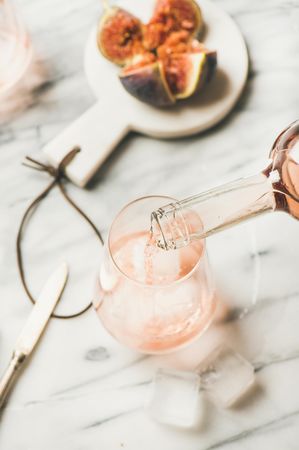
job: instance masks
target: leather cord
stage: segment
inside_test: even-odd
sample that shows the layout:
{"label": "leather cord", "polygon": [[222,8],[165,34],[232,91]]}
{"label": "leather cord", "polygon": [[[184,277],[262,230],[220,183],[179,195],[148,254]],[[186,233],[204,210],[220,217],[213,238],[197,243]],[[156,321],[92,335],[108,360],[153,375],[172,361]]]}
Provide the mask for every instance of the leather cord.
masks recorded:
{"label": "leather cord", "polygon": [[[26,162],[22,164],[33,169],[48,173],[53,178],[50,183],[29,205],[24,213],[19,226],[16,242],[17,260],[18,268],[22,284],[27,295],[30,301],[35,305],[35,300],[29,289],[25,274],[22,249],[22,245],[21,245],[24,233],[24,228],[29,219],[29,215],[52,190],[57,186],[64,199],[72,206],[91,227],[103,246],[104,242],[102,236],[96,225],[92,221],[83,211],[70,197],[67,192],[63,183],[63,179],[65,176],[65,170],[67,166],[80,151],[80,147],[75,147],[64,157],[57,168],[50,165],[44,164],[30,157],[26,157]],[[72,314],[64,315],[52,313],[51,317],[62,319],[69,319],[77,317],[81,315],[85,312],[92,306],[92,302],[89,302],[84,308]]]}

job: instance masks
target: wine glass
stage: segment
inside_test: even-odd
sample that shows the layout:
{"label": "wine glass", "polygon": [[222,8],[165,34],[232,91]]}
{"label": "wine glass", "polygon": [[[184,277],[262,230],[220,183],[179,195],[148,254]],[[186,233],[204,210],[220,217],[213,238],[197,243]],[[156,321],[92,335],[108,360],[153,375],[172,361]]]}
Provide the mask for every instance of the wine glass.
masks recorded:
{"label": "wine glass", "polygon": [[[98,277],[94,303],[96,311],[104,327],[121,343],[145,353],[159,353],[175,349],[189,342],[206,330],[212,320],[215,309],[214,287],[204,239],[182,249],[172,252],[166,252],[156,247],[154,242],[151,246],[150,219],[149,211],[166,201],[170,201],[170,197],[152,196],[136,200],[127,205],[118,215],[111,226],[105,252]],[[194,222],[194,226],[198,227],[198,217],[195,215],[189,219]]]}

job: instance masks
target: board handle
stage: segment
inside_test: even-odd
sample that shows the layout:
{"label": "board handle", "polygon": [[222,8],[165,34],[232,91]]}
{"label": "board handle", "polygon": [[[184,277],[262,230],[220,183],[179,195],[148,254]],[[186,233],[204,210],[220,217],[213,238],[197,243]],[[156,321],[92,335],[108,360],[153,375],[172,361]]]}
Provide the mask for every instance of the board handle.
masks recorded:
{"label": "board handle", "polygon": [[129,131],[128,118],[124,115],[122,111],[118,111],[117,108],[113,109],[108,105],[98,102],[70,125],[61,133],[44,147],[43,151],[46,155],[50,163],[57,167],[66,154],[77,145],[81,148],[81,152],[73,159],[66,169],[66,175],[71,181],[80,187],[84,187],[90,180],[105,160],[111,153],[115,147]]}

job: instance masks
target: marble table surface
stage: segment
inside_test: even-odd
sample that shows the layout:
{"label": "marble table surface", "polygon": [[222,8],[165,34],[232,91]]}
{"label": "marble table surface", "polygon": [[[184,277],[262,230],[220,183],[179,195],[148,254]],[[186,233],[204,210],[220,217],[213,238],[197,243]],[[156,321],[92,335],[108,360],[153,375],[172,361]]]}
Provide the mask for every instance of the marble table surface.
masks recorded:
{"label": "marble table surface", "polygon": [[[0,449],[5,450],[141,450],[193,450],[228,449],[265,450],[298,449],[299,429],[299,281],[298,274],[299,254],[298,223],[286,215],[278,213],[265,216],[209,238],[208,247],[220,302],[229,308],[228,320],[217,320],[202,338],[187,348],[170,355],[149,357],[124,348],[106,333],[92,309],[82,317],[69,321],[52,320],[40,344],[14,390],[0,421]],[[87,190],[68,185],[69,192],[86,210],[106,235],[113,216],[126,202],[141,195],[158,193],[182,197],[237,177],[252,173],[260,168],[277,133],[298,116],[299,30],[299,9],[297,0],[215,0],[239,25],[247,41],[251,64],[249,78],[245,92],[233,113],[217,127],[199,136],[183,139],[161,141],[134,134],[129,135],[102,168]],[[21,162],[25,155],[38,152],[43,145],[92,104],[93,98],[85,79],[82,64],[84,43],[99,14],[99,0],[76,0],[65,2],[58,0],[18,0],[18,4],[30,29],[37,57],[38,73],[34,92],[21,98],[25,109],[15,117],[0,124],[1,203],[0,244],[0,373],[6,367],[15,339],[32,308],[23,291],[17,272],[15,242],[18,223],[28,203],[48,182],[47,176],[22,167]],[[236,408],[222,411],[207,405],[202,426],[189,432],[156,424],[144,414],[143,405],[149,383],[157,367],[193,368],[218,342],[226,342],[238,350],[253,363],[256,370],[255,390]],[[63,313],[90,301],[102,251],[90,230],[64,202],[55,190],[33,217],[27,229],[24,250],[29,283],[36,296],[50,271],[62,260],[69,261],[70,279],[59,309]]]}

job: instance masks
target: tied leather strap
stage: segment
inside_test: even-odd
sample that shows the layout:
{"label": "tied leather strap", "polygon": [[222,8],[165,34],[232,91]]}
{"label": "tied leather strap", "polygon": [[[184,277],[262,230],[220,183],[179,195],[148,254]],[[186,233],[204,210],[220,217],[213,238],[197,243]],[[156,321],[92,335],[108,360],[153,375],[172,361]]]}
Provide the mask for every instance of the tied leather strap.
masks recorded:
{"label": "tied leather strap", "polygon": [[[57,168],[50,165],[47,165],[29,157],[25,157],[27,162],[22,164],[26,166],[39,171],[45,172],[52,176],[53,178],[50,183],[31,203],[26,210],[21,220],[17,235],[16,247],[18,268],[22,284],[27,295],[30,301],[35,305],[35,300],[29,290],[25,275],[21,243],[23,235],[24,227],[32,210],[37,207],[40,202],[47,197],[47,196],[56,185],[65,199],[85,220],[91,227],[103,246],[104,243],[100,232],[92,221],[70,197],[67,193],[63,183],[64,174],[67,166],[80,151],[80,147],[75,147],[64,157]],[[92,306],[92,301],[89,304],[79,311],[69,315],[62,315],[53,313],[51,317],[62,319],[68,319],[80,316]]]}

